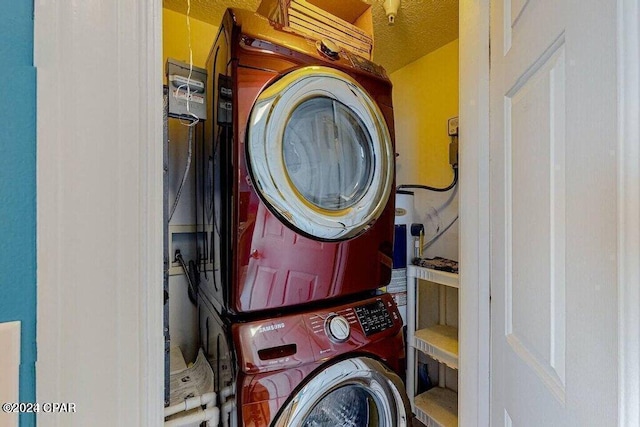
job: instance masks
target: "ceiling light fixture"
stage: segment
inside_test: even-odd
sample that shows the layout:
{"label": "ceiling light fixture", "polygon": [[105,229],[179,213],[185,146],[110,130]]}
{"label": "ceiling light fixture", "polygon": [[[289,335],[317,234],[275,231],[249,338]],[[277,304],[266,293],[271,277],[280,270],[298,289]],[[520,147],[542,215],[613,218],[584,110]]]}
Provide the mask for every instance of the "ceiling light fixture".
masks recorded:
{"label": "ceiling light fixture", "polygon": [[383,5],[386,15],[388,19],[388,25],[394,25],[396,16],[400,5],[400,0],[384,0]]}

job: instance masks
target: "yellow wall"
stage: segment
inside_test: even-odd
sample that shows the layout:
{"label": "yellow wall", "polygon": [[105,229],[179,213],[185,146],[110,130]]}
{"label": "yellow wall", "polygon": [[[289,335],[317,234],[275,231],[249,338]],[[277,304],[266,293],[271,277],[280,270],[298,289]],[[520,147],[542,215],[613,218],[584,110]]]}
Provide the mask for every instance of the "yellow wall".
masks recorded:
{"label": "yellow wall", "polygon": [[[186,15],[164,8],[163,9],[163,71],[168,57],[187,63],[189,62],[189,42],[186,20]],[[191,36],[191,42],[193,54],[193,65],[204,68],[209,51],[215,39],[217,33],[218,27],[212,25],[201,21],[190,18]]]}
{"label": "yellow wall", "polygon": [[450,138],[447,132],[447,120],[458,115],[458,39],[392,73],[395,126],[396,142],[396,150],[400,155],[397,160],[397,184],[423,184],[433,186],[447,186],[452,178],[452,170],[449,163],[449,148]]}

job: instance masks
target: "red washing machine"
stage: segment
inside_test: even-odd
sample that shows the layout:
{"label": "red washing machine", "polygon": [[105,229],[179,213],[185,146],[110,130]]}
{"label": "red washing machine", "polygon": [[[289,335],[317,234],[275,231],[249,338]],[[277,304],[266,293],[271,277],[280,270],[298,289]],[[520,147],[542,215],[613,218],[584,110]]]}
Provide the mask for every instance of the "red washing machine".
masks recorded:
{"label": "red washing machine", "polygon": [[205,122],[204,143],[197,151],[197,210],[199,230],[200,289],[220,313],[232,316],[268,311],[280,313],[291,307],[358,294],[365,295],[388,283],[391,274],[394,213],[394,153],[391,84],[382,68],[367,60],[336,48],[330,41],[313,41],[277,28],[264,17],[243,10],[227,10],[207,63],[208,81],[207,99],[209,120]]}
{"label": "red washing machine", "polygon": [[[210,360],[215,359],[214,366],[229,367],[225,350],[217,354],[221,348],[220,336],[230,334],[234,367],[228,373],[232,378],[231,387],[220,389],[223,426],[266,427],[358,426],[399,427],[410,426],[411,412],[404,386],[397,373],[404,371],[404,348],[401,318],[392,297],[386,293],[360,301],[243,323],[224,324],[206,300],[200,307],[201,328],[203,347]],[[216,325],[224,326],[227,332],[214,332]]]}

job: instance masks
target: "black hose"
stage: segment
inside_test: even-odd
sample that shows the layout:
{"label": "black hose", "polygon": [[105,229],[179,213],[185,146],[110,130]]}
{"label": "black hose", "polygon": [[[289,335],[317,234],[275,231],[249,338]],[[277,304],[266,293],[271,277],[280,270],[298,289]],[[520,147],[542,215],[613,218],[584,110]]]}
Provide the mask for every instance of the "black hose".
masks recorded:
{"label": "black hose", "polygon": [[189,261],[189,269],[185,262],[182,255],[179,250],[176,250],[175,259],[179,262],[186,277],[188,286],[188,295],[189,299],[193,305],[197,305],[197,286],[198,285],[194,286],[194,281],[192,275],[192,271],[193,273],[195,268],[195,264],[193,261]]}
{"label": "black hose", "polygon": [[406,184],[398,186],[396,190],[409,189],[420,189],[437,192],[446,192],[454,188],[458,181],[458,169],[456,165],[453,169],[454,176],[452,183],[446,187],[440,188],[417,184]]}

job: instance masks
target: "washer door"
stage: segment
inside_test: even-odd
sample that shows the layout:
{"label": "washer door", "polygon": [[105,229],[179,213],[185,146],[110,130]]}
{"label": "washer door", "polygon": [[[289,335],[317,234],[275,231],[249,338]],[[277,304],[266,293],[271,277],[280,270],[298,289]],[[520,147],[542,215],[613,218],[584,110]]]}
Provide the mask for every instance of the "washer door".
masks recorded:
{"label": "washer door", "polygon": [[383,212],[391,192],[394,174],[394,156],[390,135],[382,114],[367,92],[347,74],[331,68],[314,66],[299,69],[286,75],[264,91],[259,97],[252,111],[249,124],[247,146],[250,169],[256,189],[271,211],[295,230],[312,238],[331,241],[352,238],[366,231]]}
{"label": "washer door", "polygon": [[376,360],[364,357],[360,357],[341,361],[323,370],[314,377],[288,402],[271,426],[278,427],[298,426],[303,427],[334,427],[338,426],[379,427],[404,427],[409,425],[410,408],[401,379]]}

